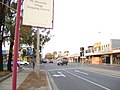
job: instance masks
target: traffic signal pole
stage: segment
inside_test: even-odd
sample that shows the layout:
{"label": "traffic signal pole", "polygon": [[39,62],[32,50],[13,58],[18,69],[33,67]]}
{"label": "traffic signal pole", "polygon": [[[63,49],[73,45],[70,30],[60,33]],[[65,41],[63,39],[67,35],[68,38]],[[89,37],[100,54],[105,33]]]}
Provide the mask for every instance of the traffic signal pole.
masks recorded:
{"label": "traffic signal pole", "polygon": [[83,67],[83,51],[82,53],[82,69]]}
{"label": "traffic signal pole", "polygon": [[83,63],[84,51],[84,47],[80,47],[80,57],[82,58],[81,62],[81,66],[83,69]]}

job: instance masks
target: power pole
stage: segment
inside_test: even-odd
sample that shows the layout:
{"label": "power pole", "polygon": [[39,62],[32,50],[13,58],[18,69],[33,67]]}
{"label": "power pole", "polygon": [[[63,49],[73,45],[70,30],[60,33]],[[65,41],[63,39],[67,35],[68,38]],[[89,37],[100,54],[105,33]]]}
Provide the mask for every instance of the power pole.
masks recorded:
{"label": "power pole", "polygon": [[35,66],[36,64],[35,69],[37,78],[40,78],[39,74],[40,72],[40,67],[39,60],[40,62],[39,52],[39,48],[40,44],[39,46],[40,42],[40,37],[39,32],[39,28],[37,28],[37,48],[36,55],[37,53],[36,62]]}

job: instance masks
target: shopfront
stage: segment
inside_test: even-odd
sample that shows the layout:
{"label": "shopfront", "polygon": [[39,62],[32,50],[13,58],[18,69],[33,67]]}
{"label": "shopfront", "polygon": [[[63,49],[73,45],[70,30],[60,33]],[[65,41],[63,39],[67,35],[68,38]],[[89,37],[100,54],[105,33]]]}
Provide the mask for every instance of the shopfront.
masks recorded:
{"label": "shopfront", "polygon": [[120,53],[115,53],[117,54],[113,54],[113,64],[117,64],[120,65]]}

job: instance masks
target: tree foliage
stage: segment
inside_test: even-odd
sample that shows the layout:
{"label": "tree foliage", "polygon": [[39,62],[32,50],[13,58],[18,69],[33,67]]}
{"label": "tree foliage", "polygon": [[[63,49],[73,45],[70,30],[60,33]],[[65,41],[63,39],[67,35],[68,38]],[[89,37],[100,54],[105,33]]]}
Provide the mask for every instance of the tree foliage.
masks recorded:
{"label": "tree foliage", "polygon": [[[11,0],[9,1],[9,6],[12,7],[13,9],[10,8],[8,8],[7,14],[6,14],[6,34],[9,37],[8,39],[10,43],[10,47],[9,47],[9,57],[8,57],[8,65],[7,65],[7,70],[12,71],[12,69],[11,69],[11,61],[12,61],[12,57],[13,57],[14,36],[15,36],[15,20],[16,20],[15,15],[16,15],[16,8],[17,8],[17,3],[16,2],[10,2]],[[14,9],[14,10],[13,10]],[[9,36],[10,36],[10,37]]]}
{"label": "tree foliage", "polygon": [[[17,3],[11,0],[1,0],[2,4],[2,6],[0,2],[0,5],[1,9],[0,10],[1,14],[0,12],[0,22],[1,20],[0,25],[0,31],[1,35],[0,36],[1,36],[0,45],[1,48],[0,53],[0,59],[1,57],[0,61],[3,61],[2,55],[1,51],[2,53],[2,43],[8,41],[10,42],[9,54],[8,61],[7,69],[10,71],[12,71],[11,67],[11,63],[13,50],[14,41],[15,27],[15,19],[16,11]],[[4,63],[2,62],[0,62],[0,64],[2,64]],[[2,68],[3,67],[0,67],[0,71]],[[3,65],[0,65],[1,66]]]}
{"label": "tree foliage", "polygon": [[33,35],[32,37],[33,30],[31,28],[33,27],[29,26],[21,25],[20,32],[20,43],[21,45],[25,44],[30,46],[31,44],[32,46],[33,39]]}
{"label": "tree foliage", "polygon": [[4,35],[5,27],[5,18],[6,12],[6,8],[5,4],[7,3],[7,0],[0,0],[0,71],[3,71],[3,61],[2,48],[2,44],[4,40],[3,35]]}
{"label": "tree foliage", "polygon": [[54,58],[53,57],[52,53],[47,53],[45,56],[45,58],[50,59]]}

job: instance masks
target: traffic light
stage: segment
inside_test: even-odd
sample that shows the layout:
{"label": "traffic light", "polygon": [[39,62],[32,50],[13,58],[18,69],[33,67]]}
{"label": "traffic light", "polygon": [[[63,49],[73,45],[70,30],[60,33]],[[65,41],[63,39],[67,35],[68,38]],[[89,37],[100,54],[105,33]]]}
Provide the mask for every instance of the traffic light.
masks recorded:
{"label": "traffic light", "polygon": [[84,47],[80,47],[80,52],[84,52]]}
{"label": "traffic light", "polygon": [[84,47],[80,47],[80,56],[84,56]]}

